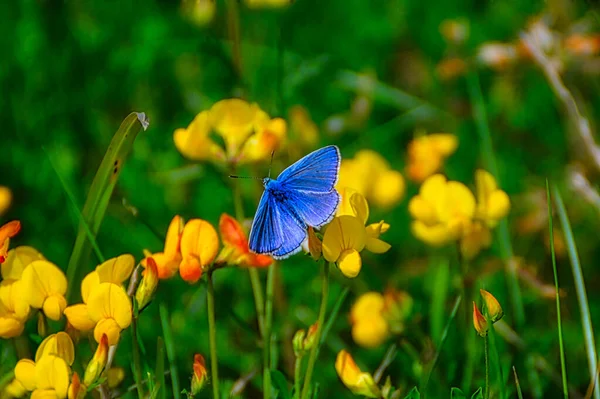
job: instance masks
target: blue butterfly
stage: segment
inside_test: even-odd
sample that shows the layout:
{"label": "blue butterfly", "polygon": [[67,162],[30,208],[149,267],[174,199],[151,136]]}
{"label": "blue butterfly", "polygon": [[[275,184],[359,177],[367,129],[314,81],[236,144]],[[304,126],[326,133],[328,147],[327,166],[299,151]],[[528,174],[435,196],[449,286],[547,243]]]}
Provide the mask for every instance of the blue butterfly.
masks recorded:
{"label": "blue butterfly", "polygon": [[283,259],[300,251],[302,243],[307,236],[307,227],[319,228],[332,220],[340,202],[340,196],[335,188],[338,178],[341,156],[338,148],[332,145],[317,150],[307,155],[284,170],[276,179],[264,178],[263,183],[265,189],[260,200],[252,225],[249,238],[249,250],[259,254],[268,254],[277,259]]}

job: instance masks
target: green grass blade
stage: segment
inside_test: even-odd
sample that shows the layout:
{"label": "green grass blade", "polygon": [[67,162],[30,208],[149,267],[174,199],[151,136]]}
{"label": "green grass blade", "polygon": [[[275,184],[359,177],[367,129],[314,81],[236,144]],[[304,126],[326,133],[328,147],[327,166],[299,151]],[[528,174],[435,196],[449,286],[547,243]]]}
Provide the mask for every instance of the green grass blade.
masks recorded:
{"label": "green grass blade", "polygon": [[421,389],[421,391],[425,397],[427,393],[427,387],[432,373],[439,359],[443,345],[446,339],[452,322],[455,318],[458,311],[459,306],[463,297],[459,296],[455,301],[449,318],[442,333],[440,340],[437,346],[437,350],[433,360],[430,367],[427,367],[427,370],[425,372]]}
{"label": "green grass blade", "polygon": [[560,301],[558,277],[553,236],[554,238],[552,211],[552,205],[549,184],[547,179],[546,181],[546,191],[547,197],[548,215],[550,244],[550,248],[552,259],[553,272],[554,276],[557,317],[558,334],[560,350],[561,374],[562,376],[563,396],[568,399],[568,389],[565,357],[562,327]]}
{"label": "green grass blade", "polygon": [[[584,280],[578,253],[570,223],[562,197],[557,187],[553,184],[552,191],[554,201],[564,234],[571,265],[581,316],[584,335],[584,339],[588,361],[590,380],[594,380],[597,368],[597,358],[592,323]],[[597,383],[594,389],[594,399],[600,399],[600,389]]]}
{"label": "green grass blade", "polygon": [[328,318],[324,326],[320,342],[320,346],[325,342],[328,335],[333,325],[346,298],[349,292],[349,287],[345,287],[340,293]]}
{"label": "green grass blade", "polygon": [[73,292],[73,288],[79,284],[79,272],[86,263],[92,250],[92,246],[86,232],[86,223],[94,237],[97,234],[106,211],[111,196],[126,158],[133,148],[134,141],[140,131],[147,128],[148,122],[144,113],[137,113],[133,112],[126,117],[115,134],[95,175],[82,211],[83,220],[80,224],[72,253],[68,265],[66,274],[68,280],[67,299],[71,303]]}
{"label": "green grass blade", "polygon": [[157,355],[156,362],[155,377],[157,380],[156,386],[158,387],[160,396],[164,399],[167,398],[165,381],[164,360],[165,351],[163,338],[159,336],[157,339]]}
{"label": "green grass blade", "polygon": [[43,147],[43,151],[45,152],[47,157],[63,188],[79,220],[80,225],[84,228],[85,233],[90,242],[93,249],[100,263],[104,262],[105,259],[98,246],[95,237],[85,219],[78,205],[74,195],[72,191],[62,176],[59,172],[57,167],[52,158],[45,148]]}
{"label": "green grass blade", "polygon": [[[486,168],[496,179],[500,185],[497,163],[495,157],[487,115],[477,73],[473,73],[468,76],[468,87],[473,109],[473,114],[481,142],[483,160]],[[502,259],[506,265],[506,272],[510,297],[517,327],[522,327],[525,321],[523,301],[518,279],[516,267],[513,260],[513,252],[510,240],[509,230],[507,221],[504,218],[499,224],[497,228],[499,244]]]}
{"label": "green grass blade", "polygon": [[175,343],[173,340],[169,319],[168,311],[163,302],[159,306],[160,317],[162,326],[167,356],[169,362],[171,378],[172,391],[174,399],[179,399],[180,397],[179,379],[175,356]]}
{"label": "green grass blade", "polygon": [[515,383],[518,396],[519,399],[523,399],[523,395],[521,389],[520,384],[515,367],[514,366],[512,367],[515,380]]}

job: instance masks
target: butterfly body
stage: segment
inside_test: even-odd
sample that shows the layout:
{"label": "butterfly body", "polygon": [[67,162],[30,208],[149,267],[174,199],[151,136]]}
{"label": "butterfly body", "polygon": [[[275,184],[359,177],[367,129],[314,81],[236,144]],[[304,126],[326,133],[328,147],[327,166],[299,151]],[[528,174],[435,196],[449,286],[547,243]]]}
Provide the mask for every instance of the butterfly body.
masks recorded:
{"label": "butterfly body", "polygon": [[250,234],[249,247],[251,251],[261,254],[268,254],[277,259],[285,258],[299,251],[302,243],[306,237],[308,226],[320,228],[332,219],[341,199],[335,188],[338,176],[341,156],[336,146],[328,146],[315,151],[301,159],[287,168],[275,179],[267,178],[263,179],[264,190],[255,216]]}

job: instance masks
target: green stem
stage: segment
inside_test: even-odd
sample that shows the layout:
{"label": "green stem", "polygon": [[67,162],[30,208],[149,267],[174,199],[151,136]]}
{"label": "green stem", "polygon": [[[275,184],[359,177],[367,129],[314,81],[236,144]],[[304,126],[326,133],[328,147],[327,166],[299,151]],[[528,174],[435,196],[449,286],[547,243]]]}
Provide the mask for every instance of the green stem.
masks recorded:
{"label": "green stem", "polygon": [[312,375],[317,356],[320,339],[322,333],[326,310],[329,287],[329,263],[325,262],[322,272],[322,295],[320,308],[318,317],[318,321],[315,342],[312,347],[306,372],[301,397],[299,398],[304,399],[308,397]]}
{"label": "green stem", "polygon": [[300,396],[301,382],[300,384],[302,368],[302,363],[303,355],[301,354],[296,357],[295,361],[294,372],[294,394],[293,398],[298,399]]}
{"label": "green stem", "polygon": [[489,342],[489,338],[487,334],[484,337],[484,345],[485,367],[485,380],[484,399],[489,399]]}
{"label": "green stem", "polygon": [[138,342],[137,321],[137,317],[133,317],[131,326],[132,338],[133,362],[133,368],[135,384],[137,390],[138,396],[141,399],[145,397],[142,382],[142,376],[141,361],[139,347]]}
{"label": "green stem", "polygon": [[271,399],[271,380],[270,376],[271,362],[271,357],[270,350],[273,307],[273,298],[276,264],[272,263],[268,268],[266,295],[266,306],[264,322],[263,345],[263,395],[264,399]]}
{"label": "green stem", "polygon": [[207,284],[208,288],[207,293],[208,322],[209,326],[209,340],[211,359],[211,376],[213,392],[213,399],[219,399],[219,390],[218,367],[216,339],[215,307],[214,298],[214,289],[212,277],[212,271],[207,272]]}

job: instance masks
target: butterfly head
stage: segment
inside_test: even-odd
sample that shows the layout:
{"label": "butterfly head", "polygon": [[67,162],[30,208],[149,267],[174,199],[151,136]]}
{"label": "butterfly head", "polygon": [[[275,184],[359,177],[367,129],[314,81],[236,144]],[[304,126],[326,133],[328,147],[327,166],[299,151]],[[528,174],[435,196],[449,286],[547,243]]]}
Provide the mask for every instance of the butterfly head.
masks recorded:
{"label": "butterfly head", "polygon": [[269,177],[266,177],[262,179],[263,185],[266,188],[275,180]]}

